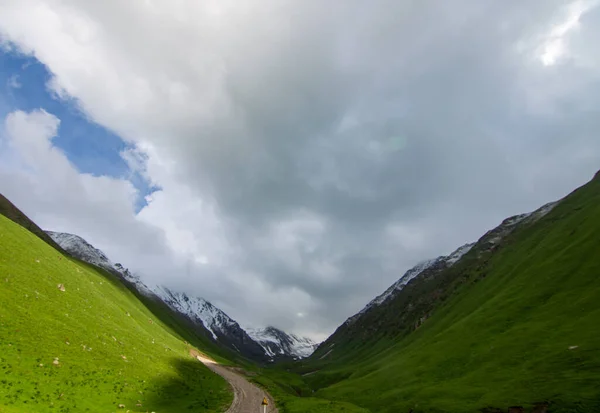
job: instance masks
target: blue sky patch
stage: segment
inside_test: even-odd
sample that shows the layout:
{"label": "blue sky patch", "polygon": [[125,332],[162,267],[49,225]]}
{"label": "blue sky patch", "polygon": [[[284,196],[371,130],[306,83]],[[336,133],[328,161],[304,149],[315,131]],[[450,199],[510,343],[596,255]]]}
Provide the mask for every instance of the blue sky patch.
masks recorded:
{"label": "blue sky patch", "polygon": [[51,76],[46,67],[33,57],[20,54],[10,51],[0,49],[0,114],[3,119],[10,112],[17,110],[30,111],[42,108],[60,119],[59,136],[53,139],[53,144],[62,150],[78,171],[98,176],[103,175],[112,177],[129,179],[139,191],[140,195],[137,202],[136,211],[140,210],[146,203],[144,197],[158,189],[152,186],[142,177],[132,172],[119,153],[130,146],[121,138],[105,128],[89,120],[72,101],[57,98],[47,89],[46,85]]}

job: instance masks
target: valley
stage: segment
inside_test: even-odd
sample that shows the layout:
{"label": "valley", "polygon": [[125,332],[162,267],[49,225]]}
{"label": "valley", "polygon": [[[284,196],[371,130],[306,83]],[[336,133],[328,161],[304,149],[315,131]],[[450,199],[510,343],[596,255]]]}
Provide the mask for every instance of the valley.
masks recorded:
{"label": "valley", "polygon": [[[523,412],[592,412],[600,409],[599,377],[600,367],[600,263],[598,259],[600,224],[600,174],[591,181],[563,199],[544,206],[534,212],[511,217],[473,243],[458,248],[454,253],[418,264],[355,315],[350,317],[321,345],[271,327],[246,330],[208,301],[160,286],[148,286],[121,264],[114,264],[102,252],[73,234],[33,231],[37,227],[5,199],[2,204],[0,240],[0,326],[1,412],[42,412],[119,411],[121,406],[130,412],[249,411],[267,393],[273,412],[503,412],[512,407]],[[229,384],[220,375],[229,381],[237,394],[235,401]]]}

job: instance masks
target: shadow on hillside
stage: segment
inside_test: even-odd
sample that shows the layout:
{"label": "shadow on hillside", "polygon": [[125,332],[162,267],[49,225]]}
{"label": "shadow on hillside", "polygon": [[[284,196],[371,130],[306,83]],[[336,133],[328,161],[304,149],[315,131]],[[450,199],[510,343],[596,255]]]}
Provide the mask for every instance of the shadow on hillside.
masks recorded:
{"label": "shadow on hillside", "polygon": [[176,371],[176,375],[165,377],[159,377],[152,381],[143,397],[143,404],[141,411],[153,411],[162,412],[167,411],[171,413],[214,411],[225,411],[232,401],[233,396],[226,381],[212,372],[201,363],[191,358],[189,359],[173,358],[171,362]]}

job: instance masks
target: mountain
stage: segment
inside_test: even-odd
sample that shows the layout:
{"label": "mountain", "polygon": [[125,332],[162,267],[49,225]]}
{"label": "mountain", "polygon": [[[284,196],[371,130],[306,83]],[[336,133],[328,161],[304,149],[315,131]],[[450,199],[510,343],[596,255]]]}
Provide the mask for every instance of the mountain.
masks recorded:
{"label": "mountain", "polygon": [[402,334],[414,330],[428,318],[439,299],[445,297],[442,293],[438,298],[434,291],[433,296],[423,295],[414,299],[410,306],[399,313],[395,313],[391,316],[387,314],[389,310],[388,306],[401,291],[414,280],[419,281],[424,281],[432,279],[460,262],[463,257],[473,250],[478,256],[495,251],[502,240],[520,225],[525,225],[533,223],[547,215],[559,202],[551,202],[533,212],[517,215],[506,219],[497,227],[489,231],[476,242],[463,245],[448,256],[442,256],[421,262],[409,270],[383,293],[368,303],[361,311],[347,319],[320,347],[326,347],[334,343],[339,336],[346,336],[366,338],[384,331],[386,335]]}
{"label": "mountain", "polygon": [[270,326],[262,329],[247,329],[249,336],[261,346],[272,361],[284,358],[291,358],[296,360],[310,356],[317,346],[317,343],[306,337],[299,337],[293,334],[286,333],[274,327]]}
{"label": "mountain", "polygon": [[78,259],[82,260],[110,271],[119,273],[115,266],[102,251],[94,247],[82,238],[73,234],[50,231],[44,231],[48,236],[72,256]]}
{"label": "mountain", "polygon": [[65,251],[71,256],[80,260],[99,267],[112,273],[128,282],[132,283],[139,292],[148,295],[154,292],[141,281],[140,277],[132,273],[120,263],[114,263],[107,257],[105,253],[93,246],[80,236],[73,234],[49,231],[44,232]]}
{"label": "mountain", "polygon": [[208,337],[219,344],[250,359],[258,361],[267,361],[268,357],[262,347],[251,339],[239,325],[222,311],[204,299],[197,297],[189,297],[186,293],[175,292],[163,286],[148,286],[142,282],[139,276],[133,274],[119,263],[114,263],[100,250],[96,248],[79,236],[72,234],[47,231],[45,232],[68,253],[75,258],[104,269],[118,276],[132,285],[138,292],[155,300],[160,300],[174,311],[187,318]]}
{"label": "mountain", "polygon": [[559,201],[548,204],[533,212],[509,217],[472,244],[459,249],[458,253],[424,262],[411,269],[384,293],[372,301],[360,312],[347,320],[308,358],[300,361],[294,369],[317,397],[338,401],[347,401],[376,412],[537,412],[600,412],[600,389],[597,385],[600,375],[600,257],[600,172],[591,181]]}
{"label": "mountain", "polygon": [[20,210],[9,200],[0,193],[0,215],[3,215],[12,221],[26,229],[63,254],[65,253],[58,244]]}
{"label": "mountain", "polygon": [[359,319],[363,315],[367,313],[374,307],[379,306],[392,299],[412,280],[418,276],[426,270],[435,269],[447,268],[453,265],[475,245],[474,243],[464,245],[448,256],[441,256],[435,259],[427,260],[420,263],[406,272],[400,279],[393,284],[383,293],[371,301],[358,313],[346,320],[345,325],[351,325]]}
{"label": "mountain", "polygon": [[114,263],[101,251],[77,235],[50,231],[46,231],[47,235],[71,256],[104,269],[116,275],[126,281],[136,290],[145,296],[155,300],[160,300],[172,310],[188,319],[208,337],[213,341],[249,359],[261,362],[276,360],[275,353],[280,358],[290,358],[295,359],[308,356],[314,348],[314,343],[308,339],[296,337],[275,329],[265,329],[265,331],[277,331],[279,347],[275,348],[275,344],[265,345],[252,337],[234,320],[221,310],[203,298],[190,296],[185,293],[174,291],[164,286],[147,286],[141,279],[119,263]]}
{"label": "mountain", "polygon": [[40,232],[34,233],[0,214],[0,357],[1,384],[0,389],[0,411],[15,413],[149,411],[178,413],[189,412],[214,412],[231,404],[233,397],[228,383],[188,355],[193,348],[213,357],[219,357],[208,346],[188,344],[183,336],[164,323],[111,273],[67,256],[40,238]]}
{"label": "mountain", "polygon": [[172,291],[165,287],[161,286],[154,289],[155,294],[163,300],[168,305],[176,311],[187,316],[198,324],[200,324],[210,332],[212,339],[255,361],[264,361],[268,359],[265,352],[262,347],[250,337],[246,331],[239,326],[239,324],[222,311],[204,299],[197,297],[190,297],[184,293]]}

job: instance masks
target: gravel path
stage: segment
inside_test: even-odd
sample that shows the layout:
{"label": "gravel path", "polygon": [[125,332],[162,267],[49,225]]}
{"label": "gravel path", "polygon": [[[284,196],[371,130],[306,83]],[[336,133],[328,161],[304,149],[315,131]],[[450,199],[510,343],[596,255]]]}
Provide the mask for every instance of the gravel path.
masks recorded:
{"label": "gravel path", "polygon": [[210,369],[224,378],[230,383],[234,391],[234,401],[226,413],[263,413],[263,407],[261,404],[265,396],[269,402],[266,411],[268,413],[279,413],[271,396],[263,390],[255,385],[250,383],[242,376],[228,368],[220,365],[214,361],[198,355],[195,357]]}

